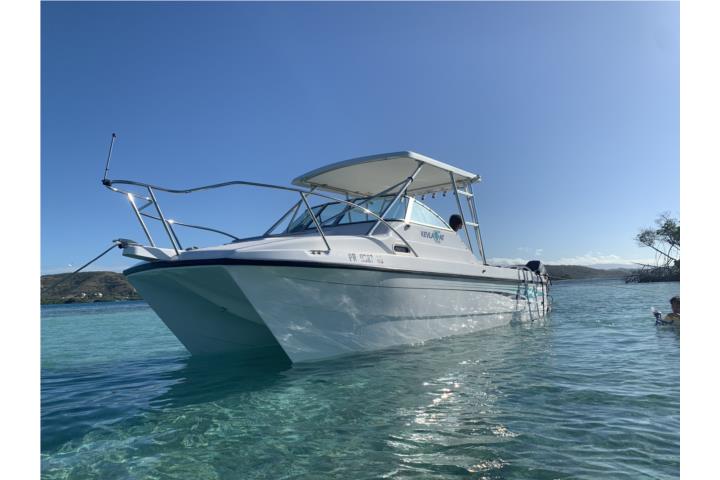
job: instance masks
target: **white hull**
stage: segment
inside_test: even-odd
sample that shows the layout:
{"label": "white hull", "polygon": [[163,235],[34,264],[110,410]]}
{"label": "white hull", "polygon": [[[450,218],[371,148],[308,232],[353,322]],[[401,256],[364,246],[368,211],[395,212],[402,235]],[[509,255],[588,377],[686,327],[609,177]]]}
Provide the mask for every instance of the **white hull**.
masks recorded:
{"label": "white hull", "polygon": [[541,290],[523,283],[506,279],[478,278],[422,273],[397,272],[370,268],[347,268],[318,265],[310,266],[254,265],[183,266],[128,272],[130,281],[192,354],[240,353],[251,357],[284,354],[293,362],[311,361],[473,332],[506,324],[515,319],[523,321],[542,316],[548,300]]}
{"label": "white hull", "polygon": [[[492,266],[486,262],[472,186],[480,176],[407,150],[358,158],[320,167],[293,180],[297,188],[236,180],[186,189],[171,189],[141,182],[107,179],[109,157],[102,184],[113,191],[126,196],[149,243],[144,245],[129,239],[116,239],[125,256],[143,261],[125,272],[132,284],[192,354],[241,354],[248,357],[280,356],[293,362],[312,361],[478,331],[510,323],[542,317],[549,309],[549,278],[539,260],[515,267]],[[165,217],[154,192],[183,194],[227,187],[248,186],[298,194],[296,201],[262,236],[243,238],[206,226],[187,224]],[[232,238],[231,242],[203,248],[183,248],[175,227],[191,228]],[[446,220],[421,200],[447,194],[455,196],[457,211]],[[145,222],[147,218],[161,222],[171,248],[156,245]],[[153,204],[156,215],[142,211]],[[128,187],[143,192],[139,194],[123,190]],[[138,207],[135,198],[147,203]],[[232,211],[235,204],[223,205]]]}

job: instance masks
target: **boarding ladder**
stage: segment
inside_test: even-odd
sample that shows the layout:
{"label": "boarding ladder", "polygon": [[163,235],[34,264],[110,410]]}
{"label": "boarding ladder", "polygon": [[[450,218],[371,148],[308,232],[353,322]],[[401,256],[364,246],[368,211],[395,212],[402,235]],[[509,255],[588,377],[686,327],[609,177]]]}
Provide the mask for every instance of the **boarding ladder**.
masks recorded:
{"label": "boarding ladder", "polygon": [[[525,266],[517,267],[518,283],[518,290],[522,289],[525,293],[524,297],[526,301],[529,317],[531,321],[535,320],[534,313],[539,318],[546,314],[548,310],[546,303],[546,287],[541,276],[537,274]],[[532,299],[529,293],[531,286],[533,291]],[[519,292],[516,296],[516,301],[520,300]],[[538,300],[538,294],[542,296]]]}
{"label": "boarding ladder", "polygon": [[[454,174],[450,172],[451,181],[456,199],[458,208],[463,224],[469,248],[472,252],[477,254],[483,263],[487,265],[478,219],[476,206],[474,200],[474,195],[471,183],[466,183],[458,187]],[[468,226],[472,227],[475,236],[478,252],[475,252],[469,231]],[[467,221],[464,209],[460,197],[464,197],[467,203],[467,209],[470,215],[471,221]]]}

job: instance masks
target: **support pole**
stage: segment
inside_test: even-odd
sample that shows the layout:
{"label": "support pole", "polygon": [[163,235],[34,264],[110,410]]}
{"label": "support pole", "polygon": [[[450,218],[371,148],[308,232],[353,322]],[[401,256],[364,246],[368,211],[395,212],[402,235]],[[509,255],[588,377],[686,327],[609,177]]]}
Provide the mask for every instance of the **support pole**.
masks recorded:
{"label": "support pole", "polygon": [[156,199],[155,195],[151,187],[147,187],[149,193],[152,200],[154,204],[159,217],[175,251],[176,255],[179,255],[179,251],[182,247],[177,243],[173,233],[172,228],[165,218]]}
{"label": "support pole", "polygon": [[321,227],[320,223],[313,212],[308,203],[304,192],[300,192],[301,198],[308,212],[316,226],[317,229],[321,236],[323,241],[325,244],[327,249],[327,253],[329,253],[331,249],[329,244]]}
{"label": "support pole", "polygon": [[465,231],[466,237],[468,241],[468,245],[472,253],[475,253],[468,230],[468,228],[460,199],[460,194],[459,194],[457,186],[453,172],[449,172],[455,196],[460,215],[463,223],[463,227]]}
{"label": "support pole", "polygon": [[[390,204],[384,210],[380,215],[380,218],[384,220],[385,215],[392,209],[399,199],[403,196],[422,168],[424,164],[420,162],[417,167],[413,173],[406,181],[401,189]],[[372,235],[382,221],[378,220],[369,232],[368,236]]]}
{"label": "support pole", "polygon": [[132,193],[128,193],[127,196],[130,204],[149,242],[152,247],[155,247],[155,244],[143,219],[137,207]]}
{"label": "support pole", "polygon": [[472,183],[468,183],[468,189],[471,195],[467,200],[471,208],[471,212],[473,216],[473,220],[476,225],[475,229],[477,242],[478,242],[479,252],[482,259],[484,265],[487,265],[483,242],[479,225],[480,225],[479,220],[477,213],[477,209]]}

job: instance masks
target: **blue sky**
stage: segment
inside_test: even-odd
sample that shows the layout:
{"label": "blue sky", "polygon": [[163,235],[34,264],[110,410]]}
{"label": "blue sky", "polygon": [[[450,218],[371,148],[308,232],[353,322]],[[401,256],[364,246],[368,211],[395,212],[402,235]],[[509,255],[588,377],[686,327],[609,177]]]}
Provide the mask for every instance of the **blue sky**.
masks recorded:
{"label": "blue sky", "polygon": [[[679,214],[679,8],[677,3],[380,3],[226,3],[216,4],[82,3],[42,4],[42,271],[48,274],[81,265],[118,237],[143,239],[125,199],[104,189],[100,182],[111,131],[119,134],[110,175],[178,187],[236,179],[288,184],[296,175],[334,161],[388,151],[413,150],[483,176],[476,192],[486,251],[494,259],[542,259],[550,263],[620,263],[652,257],[632,241],[635,233],[663,211]],[[223,227],[244,236],[263,232],[295,197],[248,190],[164,202],[169,217]],[[116,270],[133,263],[116,253],[106,256],[95,268]]]}

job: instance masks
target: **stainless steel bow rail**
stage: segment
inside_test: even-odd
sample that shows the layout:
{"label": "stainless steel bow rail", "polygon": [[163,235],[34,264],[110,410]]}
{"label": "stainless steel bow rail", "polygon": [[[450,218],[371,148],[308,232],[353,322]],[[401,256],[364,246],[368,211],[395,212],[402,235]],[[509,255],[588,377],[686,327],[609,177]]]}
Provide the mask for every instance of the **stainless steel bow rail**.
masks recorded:
{"label": "stainless steel bow rail", "polygon": [[[270,236],[282,222],[292,214],[293,218],[303,204],[324,243],[328,254],[331,250],[331,246],[321,224],[307,201],[308,196],[314,196],[326,199],[346,205],[351,209],[358,209],[384,225],[398,237],[417,258],[418,255],[406,239],[391,225],[380,216],[357,203],[312,191],[277,185],[237,180],[185,189],[173,189],[131,180],[111,180],[106,177],[101,182],[111,191],[125,195],[143,231],[151,246],[157,247],[151,235],[143,217],[158,221],[162,224],[175,253],[179,254],[183,249],[178,236],[173,227],[175,225],[217,233],[228,237],[235,241],[240,241],[239,237],[230,233],[204,226],[188,224],[167,218],[164,214],[157,199],[156,192],[160,191],[175,194],[185,194],[234,186],[247,186],[286,191],[296,192],[301,199],[283,215],[263,236]],[[116,185],[125,185],[143,188],[147,191],[148,196],[139,195],[116,187]],[[156,216],[143,211],[150,205],[155,207]],[[136,197],[143,200],[144,204],[138,207],[135,201]]]}
{"label": "stainless steel bow rail", "polygon": [[[186,189],[172,189],[137,181],[127,180],[110,180],[108,175],[114,144],[118,136],[113,132],[106,161],[102,184],[111,191],[125,195],[147,239],[152,247],[157,247],[143,218],[143,217],[158,221],[162,224],[175,253],[179,254],[183,247],[173,227],[175,225],[217,233],[231,238],[233,242],[240,241],[239,237],[221,230],[205,226],[189,224],[165,217],[155,195],[156,191],[178,194],[188,194],[200,191],[216,189],[232,186],[247,186],[295,192],[299,194],[300,200],[295,204],[276,222],[262,236],[270,236],[285,219],[292,215],[284,233],[289,234],[289,228],[301,206],[305,207],[308,214],[325,244],[327,254],[331,251],[331,247],[319,221],[308,202],[307,197],[311,195],[347,205],[345,211],[356,209],[378,220],[368,234],[372,235],[377,226],[381,223],[398,236],[408,249],[417,257],[417,253],[402,235],[384,219],[385,214],[391,209],[386,207],[380,216],[360,205],[370,199],[359,199],[357,203],[316,192],[290,187],[247,181],[231,181]],[[385,193],[402,185],[392,204],[403,194],[423,164],[420,164],[414,174],[407,179],[381,193]],[[148,197],[123,190],[114,185],[125,185],[143,188],[147,191]],[[152,204],[155,208],[157,216],[143,211]],[[138,207],[135,201],[137,197],[146,203]]]}

